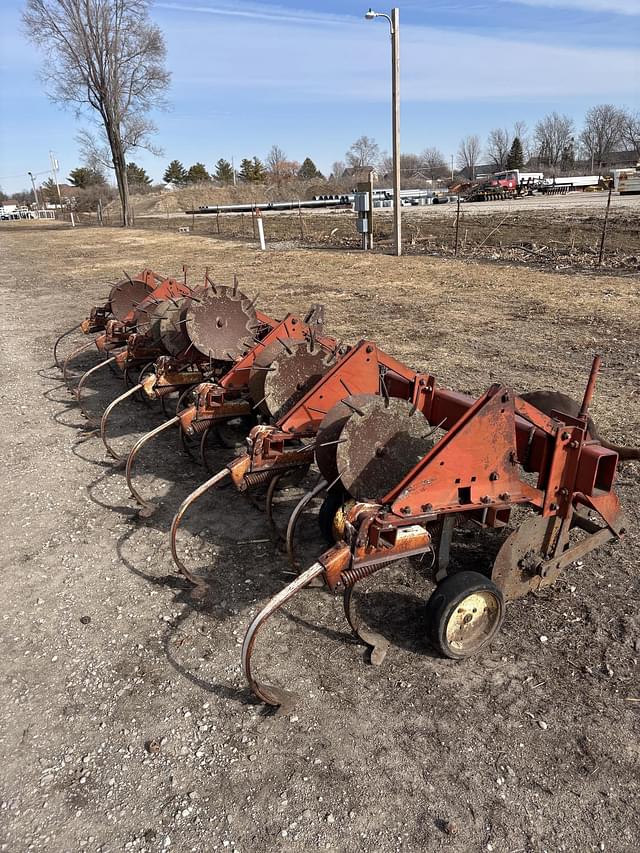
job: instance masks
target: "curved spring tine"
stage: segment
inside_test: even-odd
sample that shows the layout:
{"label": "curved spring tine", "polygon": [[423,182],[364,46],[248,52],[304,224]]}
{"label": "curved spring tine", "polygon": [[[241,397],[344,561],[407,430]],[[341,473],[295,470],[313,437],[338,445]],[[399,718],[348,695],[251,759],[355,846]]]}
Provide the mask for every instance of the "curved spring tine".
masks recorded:
{"label": "curved spring tine", "polygon": [[82,391],[86,381],[92,374],[114,362],[117,356],[112,356],[86,371],[82,376],[76,388],[75,393],[80,410],[84,417],[86,417],[91,426],[98,426],[98,424],[84,407],[83,402]]}
{"label": "curved spring tine", "polygon": [[172,522],[170,534],[170,542],[172,558],[180,573],[190,581],[197,585],[201,583],[185,566],[179,558],[177,554],[176,542],[177,532],[182,519],[186,511],[198,498],[215,485],[220,482],[231,472],[226,468],[223,469],[203,483],[185,498],[175,515]]}
{"label": "curved spring tine", "polygon": [[73,360],[83,352],[94,346],[95,342],[93,339],[90,341],[85,343],[68,355],[63,364],[63,380],[69,385],[68,368],[72,360]]}
{"label": "curved spring tine", "polygon": [[116,453],[107,440],[106,428],[108,420],[114,408],[127,398],[143,388],[142,382],[125,391],[122,395],[115,398],[106,408],[101,418],[100,427],[100,433],[102,441],[109,455],[118,462],[123,462],[126,457]]}
{"label": "curved spring tine", "polygon": [[291,707],[296,698],[294,694],[279,687],[258,682],[253,676],[251,668],[251,660],[257,635],[267,619],[293,596],[324,572],[324,567],[321,563],[317,562],[299,575],[279,593],[270,600],[267,604],[257,615],[251,623],[244,638],[242,650],[242,664],[245,676],[252,691],[258,698],[267,704],[287,708]]}
{"label": "curved spring tine", "polygon": [[58,358],[57,351],[59,345],[63,339],[81,327],[82,321],[70,329],[61,334],[56,340],[54,344],[53,351],[53,355],[55,364],[59,369],[63,369],[63,363]]}
{"label": "curved spring tine", "polygon": [[286,532],[286,548],[290,563],[294,570],[299,571],[300,567],[296,559],[294,546],[295,536],[295,528],[300,517],[308,504],[328,486],[327,481],[321,478],[314,488],[305,494],[298,503],[294,509],[289,519]]}
{"label": "curved spring tine", "polygon": [[346,588],[344,593],[343,600],[344,612],[348,623],[353,633],[362,643],[370,648],[370,656],[371,664],[375,666],[380,666],[383,662],[385,658],[390,644],[388,640],[378,633],[372,631],[361,622],[356,609],[353,603],[353,595],[355,584]]}
{"label": "curved spring tine", "polygon": [[211,425],[204,430],[201,438],[199,451],[200,453],[200,459],[203,466],[208,473],[212,473],[212,469],[206,454],[206,446],[211,429]]}
{"label": "curved spring tine", "polygon": [[279,530],[273,517],[273,503],[275,494],[278,484],[282,478],[283,474],[278,474],[270,480],[265,497],[265,511],[267,516],[268,522],[276,542],[282,542],[284,539],[283,533]]}
{"label": "curved spring tine", "polygon": [[128,455],[126,465],[126,481],[131,494],[136,501],[142,508],[138,514],[142,517],[150,517],[155,510],[154,506],[143,498],[134,486],[132,482],[132,472],[133,464],[141,448],[149,441],[160,433],[179,422],[179,416],[175,416],[147,433],[136,442]]}

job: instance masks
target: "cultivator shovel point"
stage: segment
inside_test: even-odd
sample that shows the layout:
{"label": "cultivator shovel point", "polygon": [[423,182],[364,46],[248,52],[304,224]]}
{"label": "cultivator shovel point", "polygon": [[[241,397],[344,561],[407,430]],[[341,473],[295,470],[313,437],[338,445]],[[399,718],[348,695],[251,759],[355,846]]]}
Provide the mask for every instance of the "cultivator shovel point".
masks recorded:
{"label": "cultivator shovel point", "polygon": [[[588,409],[599,367],[599,359],[595,358],[579,418],[556,412],[552,419],[518,397],[506,386],[495,384],[477,400],[438,387],[434,378],[415,375],[416,384],[405,386],[404,403],[351,394],[329,411],[316,436],[316,460],[325,480],[338,471],[332,487],[341,489],[343,503],[349,500],[338,541],[311,566],[269,602],[250,624],[243,646],[243,668],[252,691],[265,703],[275,705],[290,700],[290,694],[258,682],[252,672],[251,657],[259,629],[283,604],[320,575],[331,591],[344,594],[345,615],[356,636],[372,649],[372,662],[381,662],[389,643],[362,625],[353,608],[352,592],[356,584],[384,567],[408,556],[429,555],[436,573],[436,586],[426,606],[429,639],[442,654],[455,660],[470,657],[489,645],[501,626],[506,602],[553,583],[563,568],[603,544],[624,535],[618,499],[613,489],[618,454],[587,438]],[[449,551],[456,519],[464,518],[482,528],[506,528],[514,506],[529,508],[532,515],[504,540],[489,577],[479,572],[447,573]],[[584,516],[585,508],[599,516],[600,524]],[[535,487],[523,474],[538,474]]]}

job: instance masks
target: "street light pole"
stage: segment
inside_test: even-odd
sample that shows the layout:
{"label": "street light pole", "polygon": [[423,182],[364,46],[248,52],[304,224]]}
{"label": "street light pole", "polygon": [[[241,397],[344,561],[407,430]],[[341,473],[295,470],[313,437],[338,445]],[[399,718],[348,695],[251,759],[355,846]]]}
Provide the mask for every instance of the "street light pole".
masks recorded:
{"label": "street light pole", "polygon": [[364,17],[369,20],[379,17],[385,17],[389,23],[391,39],[392,87],[392,139],[393,173],[394,221],[394,237],[395,255],[400,256],[402,252],[401,217],[401,198],[400,194],[401,186],[400,153],[400,105],[399,26],[399,8],[393,7],[390,14],[373,12],[370,8]]}
{"label": "street light pole", "polygon": [[28,173],[30,177],[32,185],[35,200],[36,206],[39,211],[40,208],[40,204],[36,188],[34,176],[30,170]]}
{"label": "street light pole", "polygon": [[393,168],[394,178],[393,182],[394,200],[394,222],[395,252],[396,256],[400,256],[402,252],[401,219],[401,198],[400,193],[401,187],[400,152],[400,107],[399,84],[399,8],[392,8],[391,13],[392,67],[392,116],[393,152]]}

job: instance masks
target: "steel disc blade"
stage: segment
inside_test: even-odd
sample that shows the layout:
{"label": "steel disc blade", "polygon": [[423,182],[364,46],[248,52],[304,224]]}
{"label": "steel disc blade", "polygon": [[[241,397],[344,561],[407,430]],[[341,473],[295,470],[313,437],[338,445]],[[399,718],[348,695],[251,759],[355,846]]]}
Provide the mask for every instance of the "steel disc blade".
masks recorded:
{"label": "steel disc blade", "polygon": [[[335,482],[339,476],[339,471],[337,465],[337,449],[343,427],[353,413],[353,409],[341,401],[330,409],[323,419],[317,433],[315,455],[316,463],[324,479],[330,484]],[[358,406],[359,401],[365,402],[372,395],[355,395],[346,399]]]}
{"label": "steel disc blade", "polygon": [[135,279],[125,279],[113,287],[109,296],[109,303],[111,311],[115,318],[121,322],[149,295],[153,288],[144,281]]}
{"label": "steel disc blade", "polygon": [[[283,346],[281,342],[276,340],[266,346],[259,355],[255,357],[249,378],[248,385],[249,396],[257,411],[269,418],[270,413],[265,402],[265,386],[267,377],[269,373],[271,364],[277,356],[283,352]],[[288,339],[285,343],[289,344]]]}
{"label": "steel disc blade", "polygon": [[[433,439],[426,437],[430,430],[429,424],[421,413],[415,411],[412,416],[413,407],[408,401],[395,398],[386,399],[376,395],[357,395],[346,399],[339,405],[343,408],[335,414],[333,432],[340,426],[337,442],[334,446],[336,475],[340,474],[341,481],[348,493],[358,500],[380,501],[388,491],[397,485],[434,444]],[[349,415],[344,418],[344,408],[350,409]]]}
{"label": "steel disc blade", "polygon": [[307,393],[310,388],[328,371],[335,359],[334,351],[316,342],[288,340],[277,341],[274,349],[278,350],[268,365],[270,369],[255,372],[264,374],[263,378],[256,376],[253,393],[260,393],[259,387],[261,384],[263,401],[260,408],[276,421]]}
{"label": "steel disc blade", "polygon": [[137,323],[137,331],[142,334],[150,335],[155,343],[159,343],[161,339],[161,320],[165,317],[168,310],[173,304],[168,300],[162,300],[156,303],[152,303],[146,308],[140,312],[140,318]]}
{"label": "steel disc blade", "polygon": [[186,312],[186,332],[191,342],[200,352],[214,360],[232,361],[244,354],[247,350],[246,339],[251,338],[250,327],[256,320],[256,312],[246,296],[239,291],[234,292],[233,288],[217,284],[214,289],[209,289],[199,297],[199,301],[191,304]]}
{"label": "steel disc blade", "polygon": [[172,355],[177,355],[189,346],[189,338],[185,329],[185,320],[188,309],[193,303],[189,298],[185,297],[167,301],[167,306],[163,310],[159,320],[159,334],[163,347]]}

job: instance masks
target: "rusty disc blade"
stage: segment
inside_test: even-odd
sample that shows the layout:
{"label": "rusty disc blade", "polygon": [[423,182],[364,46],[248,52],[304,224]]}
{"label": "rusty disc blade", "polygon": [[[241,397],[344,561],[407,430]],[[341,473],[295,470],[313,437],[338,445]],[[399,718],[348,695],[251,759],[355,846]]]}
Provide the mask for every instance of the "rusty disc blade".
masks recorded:
{"label": "rusty disc blade", "polygon": [[153,339],[154,343],[159,343],[161,339],[161,332],[160,325],[161,321],[166,315],[168,309],[173,304],[168,300],[162,300],[158,302],[153,302],[139,312],[140,316],[137,325],[137,331],[142,334],[149,335]]}
{"label": "rusty disc blade", "polygon": [[252,339],[250,328],[256,322],[256,313],[248,298],[239,291],[234,292],[234,288],[222,285],[216,285],[199,296],[199,301],[191,304],[187,309],[185,319],[186,333],[196,349],[213,360],[232,361],[242,356],[247,350],[247,338]]}
{"label": "rusty disc blade", "polygon": [[189,338],[185,329],[185,319],[187,310],[194,303],[187,297],[169,300],[159,319],[159,330],[160,341],[169,354],[177,355],[189,346]]}
{"label": "rusty disc blade", "polygon": [[109,297],[109,303],[111,311],[115,318],[121,322],[146,298],[153,289],[150,285],[141,280],[133,279],[125,279],[114,286],[111,291]]}
{"label": "rusty disc blade", "polygon": [[434,444],[434,440],[426,437],[430,430],[429,424],[420,412],[415,412],[410,402],[396,398],[387,399],[374,395],[356,395],[346,398],[327,415],[317,436],[317,452],[321,443],[329,441],[337,442],[325,447],[328,459],[334,455],[328,471],[326,460],[317,461],[325,480],[328,474],[340,475],[341,482],[349,494],[358,500],[380,501],[406,475]]}
{"label": "rusty disc blade", "polygon": [[252,399],[260,403],[259,410],[276,421],[307,393],[310,389],[329,369],[335,361],[334,351],[316,342],[281,339],[270,344],[256,361],[249,384],[249,388]]}

